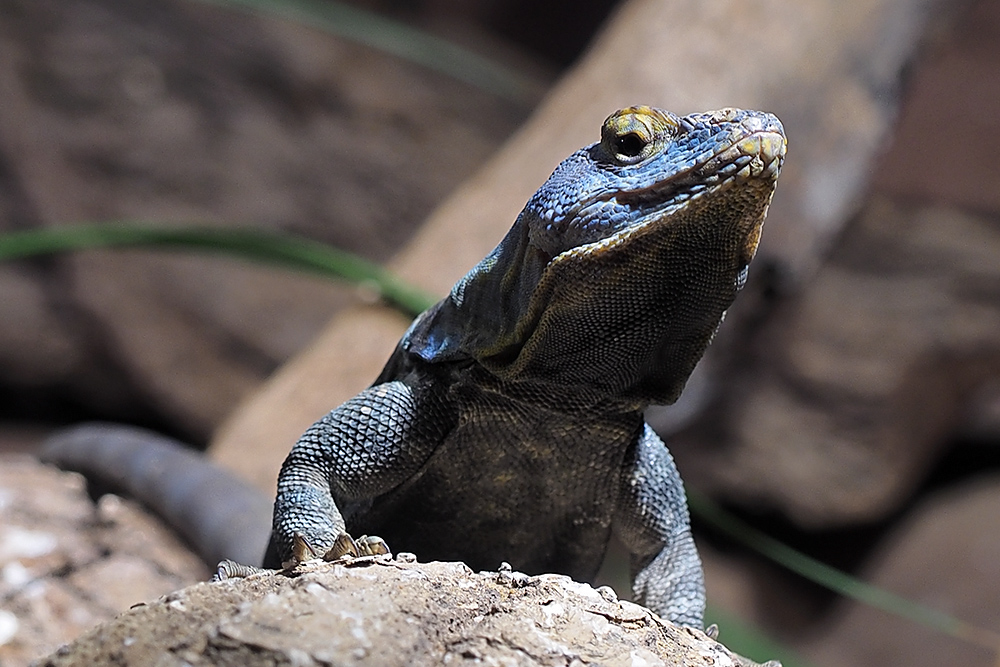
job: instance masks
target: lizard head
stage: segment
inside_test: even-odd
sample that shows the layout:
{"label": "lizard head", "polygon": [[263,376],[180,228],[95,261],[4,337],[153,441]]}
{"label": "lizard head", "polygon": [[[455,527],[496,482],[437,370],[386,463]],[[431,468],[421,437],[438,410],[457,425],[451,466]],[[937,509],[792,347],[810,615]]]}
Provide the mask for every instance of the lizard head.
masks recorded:
{"label": "lizard head", "polygon": [[674,402],[742,285],[760,239],[761,228],[785,154],[786,143],[781,123],[770,113],[727,109],[682,117],[651,107],[631,107],[612,114],[602,125],[601,141],[577,151],[563,162],[532,197],[501,244],[457,284],[448,297],[418,320],[404,339],[404,347],[428,361],[473,359],[506,381],[585,387],[595,393],[639,404]]}

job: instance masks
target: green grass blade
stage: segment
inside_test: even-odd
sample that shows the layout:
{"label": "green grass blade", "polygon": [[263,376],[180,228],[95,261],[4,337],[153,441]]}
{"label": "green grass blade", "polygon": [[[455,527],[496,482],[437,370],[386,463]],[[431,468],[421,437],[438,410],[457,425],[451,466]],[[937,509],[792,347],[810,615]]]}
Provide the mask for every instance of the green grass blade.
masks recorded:
{"label": "green grass blade", "polygon": [[269,13],[329,32],[345,39],[377,49],[438,72],[518,103],[531,103],[539,97],[545,88],[542,82],[440,38],[366,10],[330,0],[201,0],[213,4]]}
{"label": "green grass blade", "polygon": [[434,302],[427,294],[404,283],[378,265],[345,251],[314,241],[281,233],[244,229],[229,229],[192,226],[174,228],[135,223],[115,222],[56,227],[10,233],[0,236],[0,261],[61,252],[113,246],[141,246],[147,249],[179,248],[220,253],[335,277],[372,288],[388,303],[408,314],[416,315]]}

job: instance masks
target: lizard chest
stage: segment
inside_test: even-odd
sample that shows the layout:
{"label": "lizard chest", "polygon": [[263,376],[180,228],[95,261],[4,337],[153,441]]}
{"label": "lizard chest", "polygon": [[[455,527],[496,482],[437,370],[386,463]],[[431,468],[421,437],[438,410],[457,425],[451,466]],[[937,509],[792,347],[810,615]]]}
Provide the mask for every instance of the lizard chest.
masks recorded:
{"label": "lizard chest", "polygon": [[370,509],[348,519],[349,529],[381,535],[395,551],[412,551],[427,559],[459,559],[478,569],[494,569],[504,560],[527,572],[554,570],[589,579],[600,565],[610,534],[624,455],[636,432],[633,419],[574,414],[536,408],[533,404],[485,394],[464,397],[456,424],[417,474],[389,493],[375,499]]}

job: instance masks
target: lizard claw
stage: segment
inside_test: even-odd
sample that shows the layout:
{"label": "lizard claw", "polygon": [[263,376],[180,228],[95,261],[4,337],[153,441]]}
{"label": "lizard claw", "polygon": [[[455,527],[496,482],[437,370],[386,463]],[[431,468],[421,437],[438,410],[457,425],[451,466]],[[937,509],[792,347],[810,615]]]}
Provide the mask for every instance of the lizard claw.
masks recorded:
{"label": "lizard claw", "polygon": [[340,534],[330,549],[324,554],[323,559],[327,561],[334,561],[346,556],[354,558],[384,554],[390,553],[385,541],[381,537],[364,535],[355,540],[346,532]]}
{"label": "lizard claw", "polygon": [[390,554],[388,546],[384,540],[377,536],[372,536],[362,535],[356,542],[362,556],[373,556],[377,555]]}
{"label": "lizard claw", "polygon": [[290,559],[282,561],[282,568],[286,570],[292,569],[302,562],[317,559],[319,556],[315,550],[301,533],[297,533],[293,536]]}
{"label": "lizard claw", "polygon": [[330,549],[321,556],[302,534],[296,533],[293,537],[290,559],[282,562],[283,569],[291,569],[303,562],[321,558],[326,561],[333,561],[346,557],[357,558],[373,556],[390,553],[385,541],[376,536],[361,536],[358,540],[354,540],[348,533],[343,532],[336,539]]}
{"label": "lizard claw", "polygon": [[323,555],[323,559],[327,561],[332,561],[337,560],[345,556],[357,557],[360,553],[357,543],[348,533],[344,532],[339,535],[329,550]]}

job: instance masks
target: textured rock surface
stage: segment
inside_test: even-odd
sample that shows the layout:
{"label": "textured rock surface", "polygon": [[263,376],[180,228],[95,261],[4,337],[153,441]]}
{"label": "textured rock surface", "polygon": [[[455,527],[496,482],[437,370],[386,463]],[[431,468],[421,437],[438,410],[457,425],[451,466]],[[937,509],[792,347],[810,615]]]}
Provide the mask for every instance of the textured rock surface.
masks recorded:
{"label": "textured rock surface", "polygon": [[85,494],[83,478],[46,467],[27,455],[0,454],[0,664],[14,666],[27,663],[136,603],[148,600],[207,577],[204,566],[166,529],[134,505],[113,496],[105,496],[96,507]]}
{"label": "textured rock surface", "polygon": [[556,664],[731,666],[734,660],[725,648],[702,633],[669,625],[638,604],[617,601],[610,589],[597,590],[563,576],[545,575],[529,578],[518,573],[473,573],[461,563],[410,563],[386,560],[364,565],[309,563],[294,578],[272,573],[218,583],[202,583],[132,609],[38,663],[42,665],[116,664],[125,665],[163,664],[164,659],[195,666],[311,665]]}

